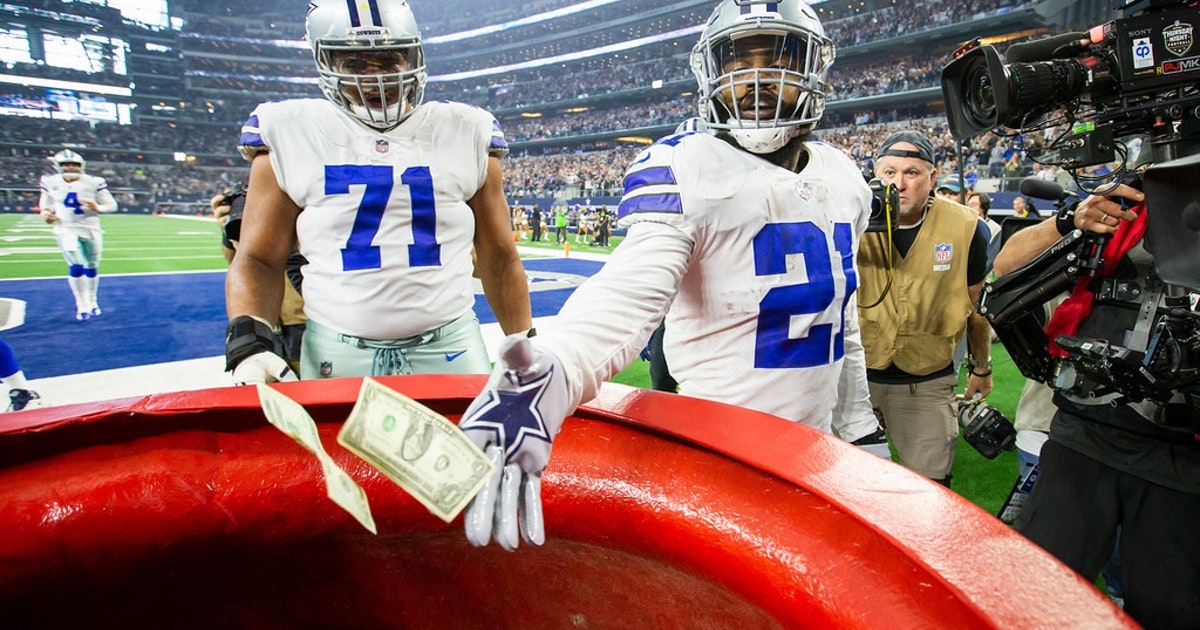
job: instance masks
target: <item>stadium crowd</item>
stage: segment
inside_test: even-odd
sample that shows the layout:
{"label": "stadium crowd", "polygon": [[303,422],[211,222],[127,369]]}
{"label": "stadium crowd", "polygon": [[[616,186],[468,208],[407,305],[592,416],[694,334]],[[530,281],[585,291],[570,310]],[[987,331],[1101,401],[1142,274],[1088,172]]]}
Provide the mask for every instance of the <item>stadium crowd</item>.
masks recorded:
{"label": "stadium crowd", "polygon": [[[0,129],[0,184],[13,189],[29,185],[47,166],[35,158],[64,145],[88,151],[92,163],[116,190],[152,202],[201,200],[245,177],[245,168],[233,150],[241,122],[260,100],[319,95],[311,80],[307,49],[275,44],[269,40],[298,40],[303,34],[288,16],[265,12],[248,17],[229,1],[220,18],[188,13],[184,47],[219,55],[187,57],[190,98],[180,103],[174,122],[163,118],[131,126],[10,117]],[[504,111],[549,102],[571,101],[648,87],[657,80],[669,85],[692,83],[686,52],[668,45],[639,52],[646,59],[618,62],[616,57],[594,58],[573,64],[572,79],[564,82],[560,65],[455,82],[430,81],[427,98],[459,100],[497,111],[509,142],[535,141],[679,123],[695,113],[694,97],[674,89],[633,102],[620,96],[616,103],[578,104],[588,110],[529,118]],[[510,196],[550,196],[568,191],[619,193],[622,168],[635,149],[595,143],[546,155],[518,150],[504,165]],[[1013,9],[996,0],[952,3],[946,0],[928,0],[838,16],[823,15],[826,31],[842,50],[864,42],[900,36]],[[957,167],[951,138],[939,118],[910,122],[921,110],[902,109],[828,113],[819,137],[847,151],[866,169],[872,164],[872,147],[892,129],[915,125],[937,140],[943,170]],[[948,50],[933,50],[904,58],[839,64],[830,75],[831,102],[936,86]],[[458,0],[420,5],[426,38],[480,26],[475,12],[455,10]],[[966,158],[987,176],[994,138],[974,141]],[[544,23],[547,34],[584,27],[596,14],[588,12]],[[511,37],[531,35],[527,27],[469,39],[472,45],[502,46]],[[564,0],[546,0],[511,10],[514,19],[572,4]],[[1001,174],[1016,178],[1032,169],[1031,160],[1017,146],[1021,169]],[[1007,157],[1014,153],[1011,143],[1001,141]],[[444,52],[461,43],[434,44]],[[617,11],[620,7],[601,7],[598,11]],[[496,14],[488,13],[487,20],[496,24]],[[176,162],[176,152],[190,157]],[[689,20],[687,9],[677,19]]]}
{"label": "stadium crowd", "polygon": [[[136,193],[140,202],[200,202],[245,178],[247,169],[236,155],[237,128],[195,125],[172,129],[143,125],[124,127],[32,119],[13,119],[0,126],[0,186],[13,188],[28,187],[51,168],[43,158],[66,143],[88,154],[90,172],[106,177],[116,193]],[[604,144],[593,150],[571,150],[547,153],[516,151],[503,162],[508,195],[516,197],[550,197],[571,192],[584,196],[619,196],[624,168],[642,146]],[[873,168],[874,148],[892,131],[909,128],[920,130],[933,140],[939,169],[947,173],[957,169],[955,144],[942,116],[911,120],[897,115],[893,121],[849,123],[815,130],[816,137],[847,152],[865,172]],[[634,120],[644,124],[677,123],[692,115],[692,105],[688,99],[675,99],[664,105],[626,108],[621,119],[610,109],[558,118],[534,119],[504,126],[510,142],[573,135],[610,128],[622,119],[627,128]],[[973,140],[966,155],[966,165],[976,165],[985,178],[994,145],[1001,144],[1001,153],[1017,157],[1020,169],[1009,177],[1018,179],[1033,173],[1038,137],[1023,141],[985,136]],[[198,162],[135,159],[144,147],[173,147],[202,150],[214,158]]]}

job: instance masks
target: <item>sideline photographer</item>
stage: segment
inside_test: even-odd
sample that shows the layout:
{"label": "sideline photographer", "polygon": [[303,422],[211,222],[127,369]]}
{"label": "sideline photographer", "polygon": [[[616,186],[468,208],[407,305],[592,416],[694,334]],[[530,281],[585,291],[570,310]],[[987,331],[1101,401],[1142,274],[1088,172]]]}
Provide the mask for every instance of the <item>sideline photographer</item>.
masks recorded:
{"label": "sideline photographer", "polygon": [[[943,71],[942,84],[951,130],[961,140],[1004,128],[1021,133],[1060,130],[1035,160],[1070,170],[1081,189],[1091,193],[1083,201],[1063,206],[1056,216],[1012,236],[994,261],[997,280],[986,287],[980,306],[1023,374],[1053,387],[1056,410],[1039,464],[1040,472],[1016,529],[1088,579],[1095,579],[1118,541],[1126,612],[1147,628],[1196,627],[1200,622],[1200,331],[1200,95],[1200,61],[1191,31],[1200,14],[1196,0],[1136,0],[1117,6],[1123,17],[1082,33],[1069,33],[1010,47],[1002,61],[993,48],[969,43]],[[1033,321],[1032,312],[1066,289],[1072,295],[1055,310],[1045,330]],[[1132,139],[1142,139],[1143,170],[1133,168]],[[1117,164],[1105,177],[1087,177],[1086,167]]]}
{"label": "sideline photographer", "polygon": [[[1200,473],[1200,444],[1192,432],[1158,426],[1152,420],[1166,412],[1161,406],[1148,403],[1101,404],[1060,393],[1054,397],[1058,409],[1051,426],[1050,438],[1041,451],[1039,479],[1017,523],[1018,530],[1088,579],[1095,578],[1110,555],[1119,527],[1127,612],[1147,627],[1179,627],[1200,621]],[[1118,200],[1143,201],[1143,193],[1123,184],[1106,196],[1090,196],[1075,209],[1072,227],[1107,235],[1132,230],[1138,215],[1122,207]],[[996,259],[997,276],[1005,275],[1057,242],[1061,236],[1054,217],[1013,236]],[[1098,304],[1079,324],[1080,333],[1111,327],[1111,311]],[[1144,253],[1140,240],[1134,247]],[[1191,148],[1200,151],[1200,141]]]}
{"label": "sideline photographer", "polygon": [[[1118,541],[1126,612],[1147,628],[1195,628],[1200,622],[1200,413],[1200,119],[1200,62],[1192,28],[1200,14],[1197,0],[1134,0],[1115,6],[1122,16],[1087,32],[1059,35],[1010,47],[1002,60],[992,47],[967,44],[941,73],[950,129],[959,140],[1002,128],[1021,133],[1041,131],[1058,133],[1033,160],[1070,170],[1086,199],[1063,207],[1056,216],[1012,236],[995,259],[996,281],[985,288],[979,307],[1024,375],[1054,387],[1056,411],[1040,458],[1038,479],[1015,528],[1090,581],[1097,576]],[[1064,290],[1072,292],[1042,329],[1031,314]],[[1145,171],[1133,159],[1132,139],[1140,139]],[[1087,176],[1086,167],[1115,164],[1104,176]]]}

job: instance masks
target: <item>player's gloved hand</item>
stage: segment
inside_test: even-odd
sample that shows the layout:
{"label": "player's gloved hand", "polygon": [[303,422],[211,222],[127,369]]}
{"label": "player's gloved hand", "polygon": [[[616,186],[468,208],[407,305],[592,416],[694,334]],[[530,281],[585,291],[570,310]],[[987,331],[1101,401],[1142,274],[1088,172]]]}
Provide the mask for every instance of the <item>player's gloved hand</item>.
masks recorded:
{"label": "player's gloved hand", "polygon": [[475,546],[485,546],[492,537],[504,548],[511,551],[518,547],[518,528],[527,544],[541,545],[545,539],[540,492],[540,476],[548,462],[552,443],[569,411],[568,390],[562,365],[551,353],[538,349],[522,334],[507,336],[500,349],[500,358],[485,388],[466,410],[459,425],[469,438],[488,455],[497,470],[468,506],[465,517],[465,528],[468,541]]}
{"label": "player's gloved hand", "polygon": [[232,380],[235,385],[256,384],[293,381],[299,380],[296,375],[276,350],[278,342],[271,326],[259,318],[244,315],[234,318],[228,325],[226,331],[226,371],[231,373]]}
{"label": "player's gloved hand", "polygon": [[881,427],[874,432],[851,442],[854,445],[866,451],[883,459],[891,461],[891,453],[888,445],[886,431]]}

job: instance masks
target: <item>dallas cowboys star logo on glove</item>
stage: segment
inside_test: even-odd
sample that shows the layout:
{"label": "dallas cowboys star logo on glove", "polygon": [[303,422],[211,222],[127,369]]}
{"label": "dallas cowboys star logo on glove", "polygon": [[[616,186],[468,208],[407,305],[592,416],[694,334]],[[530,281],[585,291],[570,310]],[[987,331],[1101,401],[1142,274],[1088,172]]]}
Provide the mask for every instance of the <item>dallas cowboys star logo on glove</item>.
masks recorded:
{"label": "dallas cowboys star logo on glove", "polygon": [[547,372],[530,380],[523,379],[517,370],[507,370],[503,376],[517,389],[512,391],[487,389],[480,395],[488,399],[461,428],[465,431],[491,431],[493,443],[505,445],[505,457],[514,461],[519,454],[523,454],[523,446],[526,440],[540,440],[549,446],[552,438],[542,414],[538,407],[554,375],[554,370],[552,365]]}
{"label": "dallas cowboys star logo on glove", "polygon": [[476,546],[486,545],[493,536],[505,549],[516,549],[518,542],[517,530],[529,544],[542,544],[544,537],[540,496],[540,476],[548,462],[553,440],[569,411],[568,392],[562,367],[551,353],[535,348],[528,338],[518,334],[506,338],[500,350],[500,359],[486,387],[467,409],[458,427],[488,456],[497,470],[466,509],[466,529],[468,540]]}

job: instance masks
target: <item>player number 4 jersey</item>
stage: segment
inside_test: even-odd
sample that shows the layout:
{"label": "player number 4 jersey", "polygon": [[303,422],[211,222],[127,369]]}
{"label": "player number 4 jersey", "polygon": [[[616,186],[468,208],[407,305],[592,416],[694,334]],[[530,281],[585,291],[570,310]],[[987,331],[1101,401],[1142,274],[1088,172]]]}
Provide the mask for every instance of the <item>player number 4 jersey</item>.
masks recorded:
{"label": "player number 4 jersey", "polygon": [[[116,204],[108,190],[106,181],[100,177],[82,174],[76,179],[68,181],[60,174],[50,174],[42,177],[39,182],[41,197],[40,203],[43,209],[52,211],[58,219],[54,229],[55,233],[99,233],[101,229],[99,217],[100,212],[110,212],[116,210]],[[102,208],[98,211],[89,209],[85,203],[89,201],[95,202]]]}

